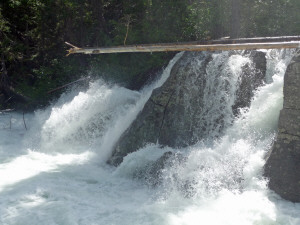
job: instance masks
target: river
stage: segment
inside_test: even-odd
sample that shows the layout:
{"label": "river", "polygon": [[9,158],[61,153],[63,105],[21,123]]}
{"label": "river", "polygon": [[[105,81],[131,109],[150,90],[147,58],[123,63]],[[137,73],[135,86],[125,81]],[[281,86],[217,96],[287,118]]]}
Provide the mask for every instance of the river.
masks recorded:
{"label": "river", "polygon": [[[127,156],[119,167],[115,168],[106,164],[112,152],[112,148],[118,139],[136,117],[151,94],[153,89],[162,85],[168,77],[175,62],[181,57],[182,53],[177,54],[164,71],[160,79],[139,92],[108,84],[101,80],[91,82],[88,89],[74,88],[69,90],[47,108],[25,115],[26,131],[22,114],[15,113],[0,115],[0,225],[147,225],[191,225],[195,224],[212,225],[300,225],[300,205],[283,200],[267,188],[267,181],[262,175],[266,155],[276,134],[278,116],[283,103],[283,75],[294,51],[276,50],[266,51],[268,60],[266,84],[256,91],[249,108],[243,109],[221,136],[208,143],[200,142],[192,146],[180,149],[174,149],[153,144],[148,144],[142,149]],[[143,174],[147,165],[151,164],[168,151],[185,156],[185,163],[175,162],[163,169],[160,185],[151,185],[139,174]],[[232,59],[234,63],[230,64],[228,68],[235,70],[243,64],[245,57],[240,56]]]}

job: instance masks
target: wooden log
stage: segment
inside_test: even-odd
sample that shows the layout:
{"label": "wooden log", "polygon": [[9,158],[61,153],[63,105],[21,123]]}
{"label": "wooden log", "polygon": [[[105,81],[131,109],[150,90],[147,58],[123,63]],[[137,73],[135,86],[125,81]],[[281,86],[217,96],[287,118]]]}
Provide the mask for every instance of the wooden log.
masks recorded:
{"label": "wooden log", "polygon": [[68,50],[69,54],[79,53],[88,54],[99,54],[114,53],[137,52],[158,52],[181,51],[204,51],[237,50],[269,49],[292,48],[300,48],[300,36],[291,36],[289,37],[276,37],[254,38],[232,39],[223,39],[210,41],[198,42],[173,43],[157,44],[150,44],[130,45],[126,46],[106,47],[92,47],[80,48],[75,46],[68,43],[72,48]]}
{"label": "wooden log", "polygon": [[264,37],[246,38],[231,39],[224,37],[226,38],[217,39],[219,40],[204,41],[199,42],[199,44],[229,44],[248,43],[259,43],[278,42],[283,42],[296,41],[300,41],[300,36],[280,36],[278,37]]}
{"label": "wooden log", "polygon": [[199,45],[176,45],[172,46],[168,45],[142,46],[144,45],[134,46],[107,47],[99,48],[78,48],[69,50],[69,54],[79,53],[88,54],[96,54],[115,53],[138,52],[158,52],[181,51],[218,51],[223,50],[221,51],[232,50],[242,50],[265,49],[270,49],[293,48],[300,48],[300,42],[279,42],[277,43],[262,43],[240,44],[231,44]]}

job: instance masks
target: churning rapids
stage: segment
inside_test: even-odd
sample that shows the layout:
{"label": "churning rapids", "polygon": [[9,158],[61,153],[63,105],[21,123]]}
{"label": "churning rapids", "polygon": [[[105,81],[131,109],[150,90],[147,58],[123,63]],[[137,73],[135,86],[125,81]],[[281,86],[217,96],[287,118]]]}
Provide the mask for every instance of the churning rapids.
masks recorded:
{"label": "churning rapids", "polygon": [[[225,134],[209,143],[200,142],[184,149],[173,149],[151,144],[127,156],[119,167],[115,168],[106,164],[115,143],[136,117],[151,94],[153,89],[162,85],[167,78],[174,63],[181,57],[182,53],[177,54],[164,71],[160,79],[139,92],[131,91],[121,87],[106,84],[100,80],[91,83],[87,91],[73,89],[62,95],[58,101],[50,107],[25,116],[27,132],[24,128],[22,114],[0,115],[0,225],[143,225],[180,225],[189,224],[220,225],[300,225],[300,204],[294,204],[283,200],[267,188],[267,182],[261,174],[265,162],[264,158],[274,139],[279,112],[283,103],[282,89],[284,73],[294,51],[267,51],[267,83],[256,91],[250,107],[242,110],[240,115],[224,133]],[[183,154],[186,159],[185,163],[174,162],[163,170],[161,183],[156,186],[147,185],[147,179],[142,179],[135,175],[145,172],[145,167],[168,151]],[[248,59],[244,56],[216,53],[213,60],[224,60],[227,64],[226,69],[234,76],[238,76],[240,69]],[[207,93],[206,98],[215,98]],[[231,95],[223,90],[223,94]]]}

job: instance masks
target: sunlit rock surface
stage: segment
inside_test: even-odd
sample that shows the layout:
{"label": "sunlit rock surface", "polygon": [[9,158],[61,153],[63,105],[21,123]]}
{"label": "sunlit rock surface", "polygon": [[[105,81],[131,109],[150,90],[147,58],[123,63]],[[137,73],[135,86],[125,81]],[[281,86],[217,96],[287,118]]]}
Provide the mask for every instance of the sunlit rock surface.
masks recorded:
{"label": "sunlit rock surface", "polygon": [[265,174],[269,179],[269,187],[285,199],[295,202],[300,202],[300,90],[300,54],[298,50],[298,53],[292,60],[287,69],[284,80],[284,106],[280,114],[278,131],[278,135],[266,164],[265,167]]}

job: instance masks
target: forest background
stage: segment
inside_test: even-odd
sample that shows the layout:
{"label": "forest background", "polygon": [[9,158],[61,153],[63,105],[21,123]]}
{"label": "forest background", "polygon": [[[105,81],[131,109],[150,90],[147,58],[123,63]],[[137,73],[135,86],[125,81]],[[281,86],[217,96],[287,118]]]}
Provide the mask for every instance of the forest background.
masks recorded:
{"label": "forest background", "polygon": [[7,108],[32,109],[46,105],[53,99],[60,95],[64,88],[51,93],[47,93],[56,88],[89,75],[93,79],[101,78],[110,83],[116,83],[131,89],[137,90],[166,65],[174,53],[150,53],[91,55],[72,55],[66,58],[66,51],[69,47],[64,44],[65,40],[79,47],[93,47],[137,44],[191,41],[216,39],[226,36],[235,37],[284,36],[300,34],[300,0],[149,0],[0,0],[0,110]]}

